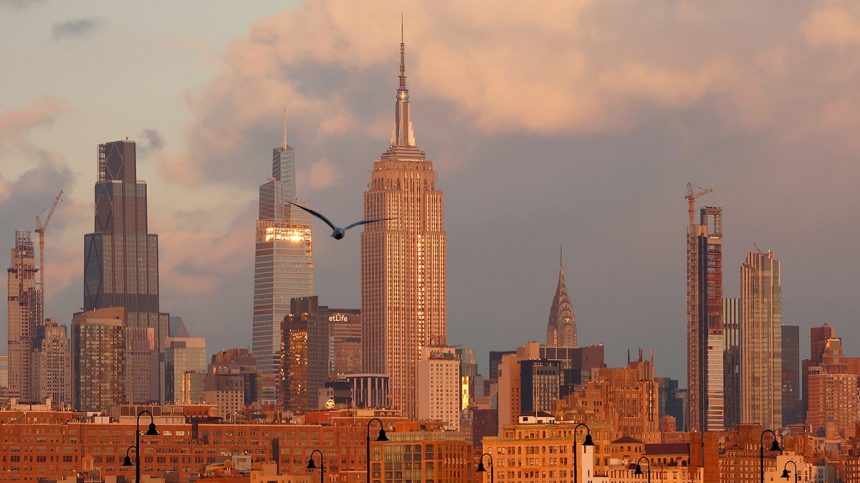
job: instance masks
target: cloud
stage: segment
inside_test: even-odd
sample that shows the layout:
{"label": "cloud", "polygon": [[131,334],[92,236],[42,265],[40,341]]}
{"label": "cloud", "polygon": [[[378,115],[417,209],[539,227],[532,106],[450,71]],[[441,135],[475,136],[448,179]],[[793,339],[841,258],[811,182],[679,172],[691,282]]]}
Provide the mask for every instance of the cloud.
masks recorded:
{"label": "cloud", "polygon": [[[39,215],[44,220],[57,192],[62,188],[65,193],[51,220],[46,233],[48,243],[46,256],[49,266],[51,290],[60,290],[68,286],[81,270],[81,263],[74,252],[79,250],[79,243],[67,244],[67,235],[79,241],[78,229],[91,216],[85,204],[77,203],[73,198],[73,175],[66,162],[58,154],[41,152],[42,161],[34,161],[35,166],[29,169],[13,180],[0,179],[0,215],[5,231],[0,234],[0,251],[8,254],[12,244],[12,231],[17,230],[35,231],[35,216]],[[36,159],[34,153],[30,159]]]}
{"label": "cloud", "polygon": [[51,27],[51,38],[56,41],[71,38],[81,37],[93,33],[101,24],[101,20],[94,18],[80,18],[53,24]]}
{"label": "cloud", "polygon": [[25,144],[23,140],[27,133],[35,128],[52,124],[56,119],[58,115],[67,110],[65,103],[59,99],[52,97],[44,96],[22,108],[10,110],[0,113],[0,152],[12,145],[21,146]]}
{"label": "cloud", "polygon": [[298,171],[297,176],[297,185],[310,191],[314,191],[319,190],[333,186],[337,184],[339,177],[335,167],[326,158],[322,160],[312,163],[308,169]]}
{"label": "cloud", "polygon": [[844,6],[836,5],[829,5],[815,8],[810,14],[807,20],[802,24],[800,29],[805,38],[811,45],[820,46],[829,46],[842,48],[850,46],[860,46],[860,15],[848,11]]}
{"label": "cloud", "polygon": [[7,6],[18,8],[24,8],[40,3],[44,2],[44,0],[0,0],[0,7]]}
{"label": "cloud", "polygon": [[141,131],[141,136],[143,143],[137,147],[145,154],[152,152],[159,151],[164,147],[164,141],[162,136],[157,129],[148,128]]}
{"label": "cloud", "polygon": [[[786,117],[821,108],[819,101],[803,90],[797,99],[797,69],[805,69],[810,59],[806,52],[773,49],[773,36],[788,37],[806,18],[808,11],[798,6],[782,10],[786,25],[735,23],[738,6],[709,3],[695,6],[621,4],[613,2],[545,2],[540,9],[519,2],[499,3],[488,0],[467,4],[406,1],[406,60],[408,83],[417,101],[445,107],[447,119],[487,134],[588,135],[627,131],[648,120],[655,109],[678,113],[707,102],[723,117],[742,120],[752,129],[768,129]],[[188,94],[187,101],[193,117],[186,130],[186,149],[163,159],[158,168],[171,179],[187,185],[209,182],[254,186],[262,177],[237,160],[259,156],[278,141],[280,110],[285,104],[291,124],[299,124],[290,137],[312,144],[319,158],[335,159],[335,153],[322,145],[346,141],[360,127],[371,133],[390,132],[399,32],[399,16],[391,13],[388,1],[370,1],[357,10],[351,2],[309,2],[296,10],[259,20],[246,37],[233,42],[222,57],[220,71],[211,83]],[[766,13],[768,6],[748,6],[751,19]],[[782,62],[782,69],[763,70],[766,62]],[[737,34],[724,31],[731,23]],[[420,140],[420,117],[415,117]]]}

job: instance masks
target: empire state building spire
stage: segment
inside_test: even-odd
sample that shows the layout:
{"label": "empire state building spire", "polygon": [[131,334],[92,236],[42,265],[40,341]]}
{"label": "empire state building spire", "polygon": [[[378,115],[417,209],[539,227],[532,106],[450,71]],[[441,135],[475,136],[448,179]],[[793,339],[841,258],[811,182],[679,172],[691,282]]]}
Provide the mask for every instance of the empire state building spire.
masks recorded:
{"label": "empire state building spire", "polygon": [[397,96],[395,112],[395,131],[391,141],[391,148],[400,147],[408,147],[415,148],[416,144],[410,117],[409,94],[406,84],[405,57],[405,47],[403,22],[401,18],[401,41],[400,45],[399,84],[397,92]]}

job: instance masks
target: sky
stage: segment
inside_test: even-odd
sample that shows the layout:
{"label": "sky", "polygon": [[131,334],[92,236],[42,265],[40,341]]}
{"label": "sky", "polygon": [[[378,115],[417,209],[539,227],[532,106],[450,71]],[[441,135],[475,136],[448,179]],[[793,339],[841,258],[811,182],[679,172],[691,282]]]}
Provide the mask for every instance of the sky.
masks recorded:
{"label": "sky", "polygon": [[[738,297],[740,265],[749,249],[773,250],[783,266],[783,323],[801,325],[801,355],[808,354],[808,328],[826,322],[835,326],[849,355],[860,356],[856,301],[860,292],[860,265],[857,186],[860,179],[860,5],[853,2],[707,2],[545,1],[539,6],[517,1],[228,2],[224,1],[153,2],[144,10],[109,1],[0,0],[0,33],[4,75],[0,96],[0,253],[9,253],[16,229],[34,229],[34,216],[45,212],[60,188],[66,193],[47,231],[47,314],[68,325],[82,303],[83,234],[92,231],[97,144],[127,137],[138,142],[138,176],[148,182],[150,232],[159,234],[161,309],[183,317],[193,335],[206,337],[208,351],[250,344],[254,230],[258,187],[271,173],[271,149],[281,144],[285,108],[290,145],[295,146],[300,199],[344,222],[358,218],[372,163],[387,147],[393,125],[401,13],[405,18],[406,64],[416,139],[437,169],[448,239],[448,343],[474,348],[485,373],[488,350],[512,349],[529,340],[543,341],[558,274],[560,244],[581,344],[605,343],[608,364],[623,365],[628,349],[654,349],[657,373],[686,381],[685,275],[686,181],[715,190],[699,202],[724,207],[724,295]],[[315,285],[322,305],[360,308],[359,233],[334,242],[319,223],[314,228]],[[6,334],[6,313],[1,314],[0,334]]]}

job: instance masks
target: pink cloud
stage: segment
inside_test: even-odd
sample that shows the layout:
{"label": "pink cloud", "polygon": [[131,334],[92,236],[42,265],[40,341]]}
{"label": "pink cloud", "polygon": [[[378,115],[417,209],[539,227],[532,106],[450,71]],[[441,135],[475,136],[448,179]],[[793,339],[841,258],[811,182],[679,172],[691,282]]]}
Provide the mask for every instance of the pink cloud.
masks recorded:
{"label": "pink cloud", "polygon": [[800,28],[801,32],[809,43],[816,46],[828,46],[844,48],[850,46],[860,46],[860,16],[855,12],[850,12],[845,6],[835,5],[829,5],[815,8]]}
{"label": "pink cloud", "polygon": [[159,238],[160,254],[161,290],[183,296],[211,295],[213,290],[221,284],[225,278],[233,276],[246,270],[249,258],[253,252],[253,226],[243,222],[248,219],[245,213],[236,217],[237,221],[225,227],[223,223],[201,222],[201,220],[223,220],[223,214],[235,211],[233,206],[214,206],[207,209],[196,210],[192,212],[178,212],[166,218],[154,219],[152,225],[154,231],[166,234]]}
{"label": "pink cloud", "polygon": [[299,170],[297,174],[297,184],[311,191],[319,190],[336,185],[339,180],[339,176],[336,169],[332,163],[326,159],[312,163],[309,168],[303,170]]}
{"label": "pink cloud", "polygon": [[0,114],[0,150],[11,144],[15,144],[20,142],[18,138],[34,128],[50,124],[55,121],[56,117],[68,108],[64,102],[56,98],[44,96],[22,108],[8,110]]}

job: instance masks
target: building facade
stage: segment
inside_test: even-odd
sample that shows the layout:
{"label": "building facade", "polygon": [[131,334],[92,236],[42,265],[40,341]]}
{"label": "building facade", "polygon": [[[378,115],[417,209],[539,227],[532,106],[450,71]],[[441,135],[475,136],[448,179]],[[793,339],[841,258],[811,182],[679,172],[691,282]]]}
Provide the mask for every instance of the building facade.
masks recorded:
{"label": "building facade", "polygon": [[612,437],[629,437],[648,442],[659,442],[660,424],[659,384],[654,378],[654,361],[643,359],[641,355],[638,359],[630,361],[626,367],[593,369],[590,380],[579,386],[557,406],[554,414],[561,419],[573,421],[587,421],[591,427],[606,427]]}
{"label": "building facade", "polygon": [[273,150],[271,178],[259,187],[259,207],[256,228],[253,301],[252,348],[262,383],[262,400],[273,403],[276,399],[276,382],[280,365],[281,339],[281,324],[285,316],[290,313],[290,302],[292,298],[313,296],[314,292],[312,238],[310,219],[306,213],[289,203],[298,201],[295,174],[295,156],[293,147],[288,144],[285,133],[283,145]]}
{"label": "building facade", "polygon": [[827,339],[836,337],[835,328],[826,323],[821,326],[810,328],[810,358],[802,361],[801,375],[802,389],[802,414],[806,415],[808,408],[808,375],[810,367],[822,364]]}
{"label": "building facade", "polygon": [[722,431],[725,425],[724,402],[724,364],[725,340],[723,324],[722,275],[722,210],[718,207],[705,207],[701,209],[699,223],[693,223],[694,201],[690,196],[690,221],[687,234],[687,312],[688,346],[689,426],[691,431]]}
{"label": "building facade", "polygon": [[292,298],[290,313],[285,317],[282,329],[282,338],[283,342],[279,380],[280,394],[279,400],[285,409],[297,412],[319,409],[326,401],[319,401],[320,393],[330,379],[330,327],[328,307],[318,305],[318,296]]}
{"label": "building facade", "polygon": [[735,428],[740,422],[741,358],[741,309],[740,298],[723,298],[724,331],[725,336],[724,375],[724,391],[725,425],[727,429]]}
{"label": "building facade", "polygon": [[391,381],[391,400],[394,408],[403,410],[406,416],[413,418],[417,415],[417,367],[424,347],[446,345],[446,235],[443,225],[443,195],[436,187],[436,174],[432,164],[416,144],[410,116],[409,95],[406,85],[405,62],[405,45],[401,42],[399,85],[395,109],[395,133],[389,147],[373,165],[369,186],[364,195],[365,219],[386,218],[386,221],[364,225],[361,239],[363,343],[365,347],[363,368],[365,372],[389,374]]}
{"label": "building facade", "polygon": [[417,417],[422,420],[442,421],[445,430],[460,431],[460,384],[459,371],[460,361],[453,347],[425,347],[421,359],[418,364],[418,376],[417,380],[418,394],[418,410]]}
{"label": "building facade", "polygon": [[71,347],[73,403],[74,409],[81,411],[107,411],[113,406],[127,402],[125,393],[127,385],[126,376],[126,366],[125,309],[120,307],[93,310],[75,314],[71,328]]}
{"label": "building facade", "polygon": [[[169,315],[159,310],[158,236],[148,232],[147,201],[147,184],[136,176],[136,145],[134,141],[121,140],[98,145],[98,177],[95,187],[95,212],[93,233],[84,235],[84,311],[113,307],[123,307],[125,311],[125,322],[130,328],[151,329],[154,339],[156,358],[159,357],[168,333]],[[131,360],[129,368],[139,373],[146,372],[147,387],[128,395],[143,401],[160,401],[162,372],[158,361],[153,365],[148,358]],[[136,370],[133,366],[139,361],[146,365]]]}
{"label": "building facade", "polygon": [[7,395],[28,402],[36,402],[38,396],[35,389],[32,385],[33,363],[32,345],[42,318],[40,291],[37,287],[36,274],[38,270],[35,261],[34,245],[29,231],[21,231],[15,230],[15,242],[10,255],[10,265],[7,271],[7,283],[8,377],[8,386]]}
{"label": "building facade", "polygon": [[772,252],[750,251],[741,268],[742,341],[741,346],[741,422],[747,424],[761,424],[768,428],[779,428],[783,426],[782,409],[782,318],[781,295],[781,265]]}
{"label": "building facade", "polygon": [[[470,471],[474,469],[470,445],[460,435],[431,428],[398,427],[399,418],[392,418],[378,412],[356,414],[324,420],[322,424],[247,424],[208,422],[205,414],[196,422],[190,413],[169,414],[157,406],[140,406],[112,418],[83,418],[72,412],[21,409],[0,411],[0,420],[12,422],[0,425],[0,440],[17,443],[0,445],[0,472],[7,481],[12,474],[22,481],[82,481],[75,478],[86,467],[100,474],[102,479],[83,479],[89,481],[134,481],[135,468],[121,466],[128,447],[135,439],[135,416],[140,408],[154,412],[159,436],[141,435],[141,473],[165,481],[213,481],[199,478],[199,471],[207,465],[228,462],[236,455],[245,455],[254,465],[276,462],[279,474],[307,476],[306,465],[312,450],[319,449],[325,453],[326,477],[333,476],[336,481],[363,482],[366,460],[365,432],[369,417],[381,417],[391,441],[384,443],[372,442],[374,472],[387,477],[372,480],[381,483],[409,481],[396,478],[402,474],[413,475],[413,462],[420,462],[420,481],[472,482]],[[421,448],[421,460],[414,456],[416,446]],[[312,481],[320,481],[317,472]],[[232,479],[228,481],[249,481],[245,479]]]}
{"label": "building facade", "polygon": [[54,319],[47,319],[44,324],[37,328],[37,332],[33,354],[33,367],[32,386],[36,392],[36,401],[44,401],[49,398],[58,405],[71,404],[72,400],[71,383],[71,362],[70,343],[67,333],[66,326],[60,324]]}
{"label": "building facade", "polygon": [[[205,339],[192,337],[170,337],[167,342],[167,347],[165,351],[165,371],[166,399],[167,403],[180,404],[187,400],[183,397],[183,382],[185,373],[206,373],[206,356]],[[189,394],[189,403],[191,398]]]}
{"label": "building facade", "polygon": [[[483,451],[493,456],[494,481],[513,483],[528,483],[550,481],[567,483],[573,481],[573,435],[574,423],[547,423],[540,422],[505,425],[497,436],[483,438]],[[579,452],[577,460],[579,482],[590,482],[594,476],[594,454],[595,446],[584,446],[580,443],[576,448]],[[487,472],[480,476],[483,483],[490,483],[491,476],[487,465]],[[582,443],[583,436],[579,435],[579,442]],[[490,460],[484,460],[486,465]]]}
{"label": "building facade", "polygon": [[326,308],[329,334],[329,342],[328,355],[329,373],[328,377],[330,380],[339,378],[349,374],[362,373],[362,321],[360,309],[350,309]]}
{"label": "building facade", "polygon": [[783,425],[788,425],[803,422],[804,418],[802,412],[800,367],[799,326],[793,325],[783,325],[781,334],[782,364],[782,409]]}

